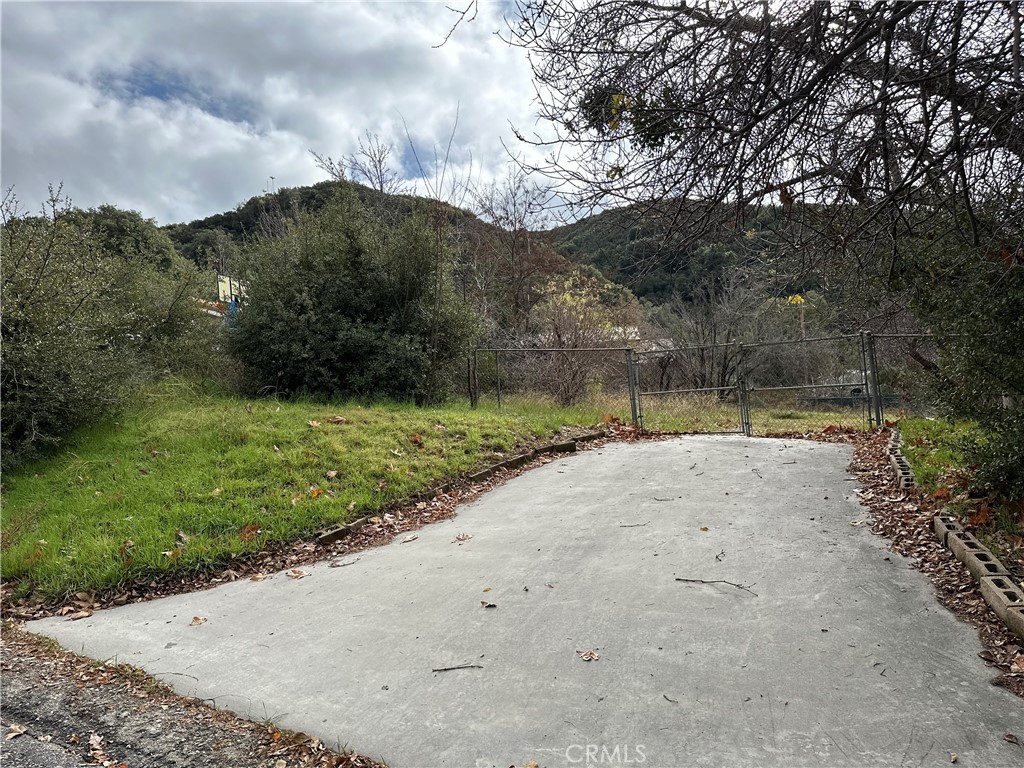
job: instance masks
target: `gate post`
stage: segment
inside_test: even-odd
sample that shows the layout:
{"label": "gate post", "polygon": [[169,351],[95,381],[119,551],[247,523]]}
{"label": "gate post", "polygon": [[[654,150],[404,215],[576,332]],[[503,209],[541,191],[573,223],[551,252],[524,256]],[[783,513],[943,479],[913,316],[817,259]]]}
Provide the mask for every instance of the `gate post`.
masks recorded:
{"label": "gate post", "polygon": [[737,382],[742,431],[745,436],[749,437],[753,435],[749,406],[749,384],[747,379],[746,364],[746,346],[740,343],[739,348],[739,360],[737,368]]}
{"label": "gate post", "polygon": [[631,421],[635,426],[638,421],[637,393],[635,369],[634,351],[630,348],[626,348],[625,353],[626,371],[631,412]]}
{"label": "gate post", "polygon": [[874,408],[874,400],[872,378],[870,374],[870,365],[866,332],[861,330],[859,334],[862,379],[866,400],[867,413],[869,430],[876,426]]}
{"label": "gate post", "polygon": [[879,381],[875,338],[871,332],[866,332],[865,337],[867,346],[866,350],[869,363],[874,403],[875,423],[876,427],[884,427],[883,399]]}
{"label": "gate post", "polygon": [[468,362],[469,369],[468,374],[468,384],[471,408],[475,409],[478,405],[479,399],[478,364],[478,349],[474,348]]}
{"label": "gate post", "polygon": [[502,405],[501,400],[501,380],[500,357],[499,350],[495,349],[495,366],[497,389],[497,406],[500,411]]}
{"label": "gate post", "polygon": [[626,356],[632,423],[642,431],[644,430],[644,421],[642,401],[642,394],[640,384],[640,362],[638,353],[630,347],[625,351]]}

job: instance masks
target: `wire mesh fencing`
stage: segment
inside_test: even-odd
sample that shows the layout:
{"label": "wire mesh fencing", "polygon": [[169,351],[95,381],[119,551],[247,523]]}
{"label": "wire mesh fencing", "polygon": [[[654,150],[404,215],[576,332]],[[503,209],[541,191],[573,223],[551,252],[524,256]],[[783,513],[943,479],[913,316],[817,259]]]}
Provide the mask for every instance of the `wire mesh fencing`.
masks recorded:
{"label": "wire mesh fencing", "polygon": [[624,421],[636,421],[634,392],[631,386],[632,350],[628,348],[572,349],[507,349],[477,349],[469,363],[470,400],[476,407],[510,409],[522,411],[555,409],[593,423],[614,418]]}
{"label": "wire mesh fencing", "polygon": [[869,343],[866,335],[853,335],[768,342],[743,346],[739,374],[745,389],[751,434],[813,430],[831,426],[866,428],[878,423]]}
{"label": "wire mesh fencing", "polygon": [[558,413],[584,423],[621,419],[651,430],[685,433],[741,433],[746,435],[818,430],[829,426],[869,428],[902,415],[931,415],[937,354],[933,340],[925,335],[875,336],[862,334],[763,342],[670,347],[663,345],[641,351],[628,348],[574,349],[476,349],[467,365],[467,395],[475,407]]}
{"label": "wire mesh fencing", "polygon": [[654,350],[636,353],[637,385],[640,415],[645,429],[689,433],[740,433],[745,432],[738,375],[740,353],[737,345],[708,345]]}
{"label": "wire mesh fencing", "polygon": [[879,384],[883,407],[887,419],[894,420],[903,416],[931,417],[937,415],[938,388],[942,386],[939,376],[939,352],[934,337],[924,334],[875,334],[874,338]]}

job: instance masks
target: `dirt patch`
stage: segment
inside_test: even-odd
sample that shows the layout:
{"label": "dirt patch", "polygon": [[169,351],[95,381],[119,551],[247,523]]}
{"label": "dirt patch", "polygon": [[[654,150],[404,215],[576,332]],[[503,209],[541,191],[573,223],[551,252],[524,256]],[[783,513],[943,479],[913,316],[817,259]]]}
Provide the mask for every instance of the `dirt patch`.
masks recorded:
{"label": "dirt patch", "polygon": [[5,763],[47,766],[94,764],[122,768],[172,768],[178,766],[193,768],[289,768],[296,766],[327,768],[381,768],[380,764],[360,755],[336,751],[308,736],[279,730],[271,724],[254,723],[214,709],[199,700],[178,695],[140,670],[124,665],[103,664],[59,649],[52,641],[25,632],[10,622],[4,627],[0,666],[3,676],[3,735],[21,734],[0,743]]}

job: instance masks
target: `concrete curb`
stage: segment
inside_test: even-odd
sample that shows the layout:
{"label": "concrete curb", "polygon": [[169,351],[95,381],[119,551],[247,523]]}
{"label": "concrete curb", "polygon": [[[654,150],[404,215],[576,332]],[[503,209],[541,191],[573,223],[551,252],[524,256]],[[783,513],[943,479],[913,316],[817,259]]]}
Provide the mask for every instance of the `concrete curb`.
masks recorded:
{"label": "concrete curb", "polygon": [[[572,440],[559,443],[553,443],[536,448],[527,453],[514,456],[465,476],[464,480],[471,484],[484,482],[503,470],[511,470],[520,469],[541,456],[548,454],[577,452],[577,443],[593,441],[607,436],[606,430],[598,430],[580,436]],[[319,532],[315,536],[318,543],[325,546],[334,544],[365,525],[367,521],[366,516],[351,522],[332,526]],[[456,479],[415,495],[409,501],[413,503],[449,493],[463,479]]]}

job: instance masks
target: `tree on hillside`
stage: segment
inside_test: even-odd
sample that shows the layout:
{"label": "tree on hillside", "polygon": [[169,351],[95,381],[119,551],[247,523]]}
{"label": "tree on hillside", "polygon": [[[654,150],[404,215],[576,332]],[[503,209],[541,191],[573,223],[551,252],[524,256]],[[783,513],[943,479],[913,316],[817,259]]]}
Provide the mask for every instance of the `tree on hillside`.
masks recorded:
{"label": "tree on hillside", "polygon": [[436,252],[433,227],[427,213],[417,212],[394,226],[371,210],[361,205],[352,192],[344,193],[319,214],[300,213],[282,236],[264,236],[253,244],[243,258],[247,294],[230,335],[232,352],[248,367],[254,389],[269,389],[287,395],[303,393],[382,396],[423,401],[442,397],[470,345],[474,329],[472,313],[455,295],[449,281],[450,269],[440,270],[442,281],[435,281],[438,257],[450,261],[450,252]]}
{"label": "tree on hillside", "polygon": [[311,151],[317,167],[326,172],[333,181],[342,182],[348,179],[365,184],[381,194],[390,195],[404,194],[407,190],[405,184],[392,166],[390,159],[394,148],[390,143],[382,141],[378,135],[365,130],[365,144],[363,138],[359,138],[357,151],[336,161],[330,156]]}
{"label": "tree on hillside", "polygon": [[56,191],[40,215],[26,216],[10,191],[0,206],[0,239],[2,282],[2,450],[4,467],[36,454],[42,448],[123,403],[136,384],[163,370],[187,371],[210,363],[214,331],[193,299],[208,292],[197,269],[176,254],[167,235],[137,213],[106,206],[87,211],[75,209]]}
{"label": "tree on hillside", "polygon": [[508,310],[508,316],[500,319],[503,327],[515,334],[525,332],[531,310],[539,299],[537,283],[550,257],[547,245],[536,234],[546,223],[545,206],[550,196],[549,191],[528,178],[520,168],[514,168],[503,179],[475,187],[473,194],[473,207],[482,219],[496,228],[480,244],[484,260],[493,267],[493,281],[498,285],[490,287],[504,296],[500,304]]}

